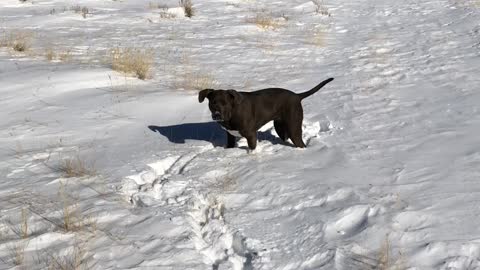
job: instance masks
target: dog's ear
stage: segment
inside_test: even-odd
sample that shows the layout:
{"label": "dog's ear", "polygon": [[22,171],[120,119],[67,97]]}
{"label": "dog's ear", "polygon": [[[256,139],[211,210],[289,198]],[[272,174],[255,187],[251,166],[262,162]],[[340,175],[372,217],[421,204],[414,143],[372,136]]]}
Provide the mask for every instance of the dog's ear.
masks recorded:
{"label": "dog's ear", "polygon": [[240,104],[243,99],[243,95],[235,90],[227,90],[228,94],[233,98],[234,102],[236,105]]}
{"label": "dog's ear", "polygon": [[215,90],[211,89],[203,89],[205,90],[201,90],[198,95],[198,99],[201,104],[207,96]]}

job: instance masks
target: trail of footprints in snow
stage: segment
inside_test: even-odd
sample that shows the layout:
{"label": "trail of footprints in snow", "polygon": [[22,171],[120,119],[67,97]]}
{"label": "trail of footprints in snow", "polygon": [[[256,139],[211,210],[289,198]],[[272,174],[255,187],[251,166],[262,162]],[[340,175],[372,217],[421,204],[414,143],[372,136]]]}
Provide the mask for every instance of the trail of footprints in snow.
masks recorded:
{"label": "trail of footprints in snow", "polygon": [[190,213],[190,223],[192,228],[195,247],[205,257],[205,263],[212,265],[213,270],[219,269],[220,265],[229,261],[233,270],[246,270],[253,269],[252,264],[252,260],[257,254],[249,250],[246,245],[246,238],[242,236],[239,232],[229,226],[225,220],[224,213],[225,209],[222,203],[213,197],[197,194],[194,197],[192,207]]}
{"label": "trail of footprints in snow", "polygon": [[189,181],[180,178],[173,181],[169,181],[172,176],[181,174],[186,171],[189,164],[204,152],[208,151],[212,147],[204,147],[197,151],[180,156],[172,156],[148,165],[149,169],[145,170],[138,174],[127,177],[123,180],[122,190],[132,204],[136,206],[148,206],[164,202],[171,205],[178,203],[182,205],[189,201],[188,221],[192,230],[192,239],[196,250],[204,256],[204,263],[211,265],[213,270],[219,269],[220,265],[230,262],[233,270],[246,270],[253,269],[252,260],[258,254],[248,249],[245,242],[246,238],[225,221],[224,213],[225,209],[223,205],[217,198],[199,193],[187,194]]}
{"label": "trail of footprints in snow", "polygon": [[174,181],[169,181],[172,176],[182,174],[191,162],[197,158],[201,154],[212,147],[204,147],[199,150],[179,156],[173,156],[167,157],[155,163],[149,164],[147,169],[138,174],[126,177],[123,181],[121,189],[129,202],[136,206],[150,206],[154,204],[173,204],[178,203],[183,205],[189,199],[185,193],[189,183],[188,179],[177,179]]}

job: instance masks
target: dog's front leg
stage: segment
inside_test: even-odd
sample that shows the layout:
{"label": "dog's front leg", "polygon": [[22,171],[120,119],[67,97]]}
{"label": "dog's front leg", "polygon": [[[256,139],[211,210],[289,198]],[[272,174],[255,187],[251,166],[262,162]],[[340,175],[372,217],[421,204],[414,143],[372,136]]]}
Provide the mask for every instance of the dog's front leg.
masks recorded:
{"label": "dog's front leg", "polygon": [[225,132],[227,133],[227,148],[234,148],[236,143],[236,139],[235,136],[231,135],[229,132]]}

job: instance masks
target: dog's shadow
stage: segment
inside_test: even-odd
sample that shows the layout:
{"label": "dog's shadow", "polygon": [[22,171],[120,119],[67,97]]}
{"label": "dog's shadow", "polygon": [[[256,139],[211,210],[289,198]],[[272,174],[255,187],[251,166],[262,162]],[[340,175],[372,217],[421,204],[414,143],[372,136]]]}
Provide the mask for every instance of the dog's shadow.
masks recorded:
{"label": "dog's shadow", "polygon": [[206,122],[202,123],[188,123],[176,125],[166,126],[161,126],[149,125],[148,127],[151,131],[156,132],[166,137],[170,142],[178,144],[184,144],[188,140],[194,140],[211,142],[215,146],[221,146],[225,145],[226,139],[226,135],[224,130],[217,123],[213,122]]}
{"label": "dog's shadow", "polygon": [[[210,142],[215,146],[226,146],[227,138],[226,131],[222,129],[218,123],[214,122],[205,122],[201,123],[189,123],[166,126],[161,126],[149,125],[148,128],[152,131],[160,134],[166,137],[170,142],[178,144],[184,144],[188,140],[194,140]],[[257,136],[259,141],[263,141],[265,140],[269,141],[273,144],[287,144],[268,131],[258,131]]]}

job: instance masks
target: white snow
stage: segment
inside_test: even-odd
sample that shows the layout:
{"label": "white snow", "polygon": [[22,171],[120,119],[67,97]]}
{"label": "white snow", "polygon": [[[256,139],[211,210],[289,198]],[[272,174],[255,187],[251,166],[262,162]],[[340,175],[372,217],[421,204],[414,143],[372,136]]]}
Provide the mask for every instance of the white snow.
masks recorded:
{"label": "white snow", "polygon": [[[0,4],[0,45],[13,33],[27,33],[31,42],[28,52],[16,52],[7,45],[0,48],[0,269],[60,269],[62,261],[88,269],[349,269],[480,269],[480,89],[480,3],[474,0],[338,1],[193,0],[194,17],[186,18],[177,1],[127,0],[121,1],[99,0],[76,1],[66,0],[3,0]],[[303,102],[304,113],[303,138],[308,148],[297,149],[279,139],[270,122],[259,131],[257,151],[249,153],[245,138],[239,140],[237,149],[226,149],[226,132],[210,119],[207,103],[198,104],[197,91],[188,87],[187,76],[197,76],[215,88],[250,91],[267,87],[281,87],[302,93],[330,76],[336,79]],[[111,70],[108,54],[115,47],[135,47],[154,51],[151,77],[144,81]],[[79,161],[91,171],[83,176],[67,177],[62,168],[68,160]],[[47,48],[66,55],[65,60],[46,61]],[[275,26],[262,28],[254,23],[257,18],[271,19]],[[89,8],[85,18],[73,10],[76,5]],[[64,226],[66,214],[76,227],[67,231]],[[316,2],[331,15],[317,13]]]}

